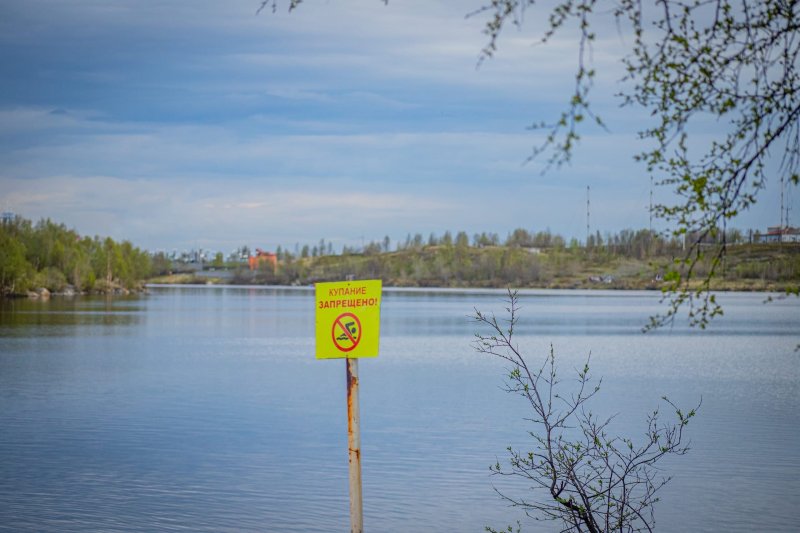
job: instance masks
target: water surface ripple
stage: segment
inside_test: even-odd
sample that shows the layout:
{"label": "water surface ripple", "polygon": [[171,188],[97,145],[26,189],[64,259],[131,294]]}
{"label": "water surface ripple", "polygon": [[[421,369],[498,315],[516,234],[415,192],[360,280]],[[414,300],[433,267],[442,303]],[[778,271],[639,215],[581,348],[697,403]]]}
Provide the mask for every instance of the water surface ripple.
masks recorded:
{"label": "water surface ripple", "polygon": [[[53,299],[49,301],[0,301],[0,531],[215,531],[331,532],[349,530],[344,362],[314,360],[313,291],[308,288],[160,287],[143,297]],[[800,342],[800,304],[793,298],[763,304],[764,295],[731,293],[720,296],[726,314],[706,332],[679,325],[645,335],[639,329],[660,309],[657,294],[644,292],[523,291],[519,345],[532,357],[544,357],[552,344],[565,372],[580,365],[591,352],[593,373],[603,376],[603,388],[593,410],[617,416],[613,428],[620,434],[642,436],[644,417],[664,395],[687,407],[703,398],[702,410],[690,426],[692,452],[663,465],[673,478],[656,509],[657,531],[796,531],[795,509],[800,505],[800,368],[795,348]],[[552,531],[551,524],[532,522],[497,498],[494,488],[525,496],[526,485],[490,477],[488,466],[505,457],[506,446],[528,447],[525,404],[500,390],[504,366],[470,349],[475,326],[467,317],[475,308],[502,313],[503,291],[385,290],[383,303],[380,358],[361,361],[361,402],[365,528],[383,532],[430,531],[478,532],[523,520],[523,532]]]}

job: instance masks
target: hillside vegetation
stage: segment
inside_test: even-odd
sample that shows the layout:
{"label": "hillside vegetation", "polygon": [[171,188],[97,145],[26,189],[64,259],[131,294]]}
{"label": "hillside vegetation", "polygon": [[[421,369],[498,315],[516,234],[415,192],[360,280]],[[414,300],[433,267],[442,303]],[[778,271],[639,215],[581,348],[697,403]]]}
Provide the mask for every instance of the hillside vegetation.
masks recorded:
{"label": "hillside vegetation", "polygon": [[[117,242],[110,238],[80,236],[76,231],[46,219],[35,223],[19,217],[0,226],[0,295],[40,295],[50,293],[120,293],[141,288],[145,279],[158,283],[197,283],[224,282],[238,284],[303,285],[321,281],[356,279],[382,279],[387,286],[416,287],[476,287],[658,289],[663,286],[663,277],[683,254],[683,243],[643,230],[626,230],[614,235],[591,235],[585,247],[574,240],[567,245],[563,238],[548,231],[531,233],[523,229],[514,230],[502,243],[496,234],[475,234],[471,240],[463,231],[453,237],[449,232],[440,237],[432,235],[425,242],[421,235],[410,236],[391,251],[388,237],[355,250],[345,247],[340,254],[334,254],[331,245],[324,242],[295,254],[278,248],[276,267],[267,262],[252,272],[243,263],[209,264],[224,275],[215,280],[213,272],[185,273],[163,257],[152,257],[127,241]],[[748,244],[739,233],[728,235],[728,253],[712,284],[712,290],[796,290],[800,282],[800,244]],[[700,281],[707,272],[707,264],[700,260],[692,276]]]}
{"label": "hillside vegetation", "polygon": [[44,219],[34,224],[18,216],[13,221],[0,224],[0,295],[45,295],[49,293],[102,293],[125,292],[139,288],[143,280],[150,275],[151,263],[150,256],[127,241],[119,243],[110,238],[84,237],[60,224]]}
{"label": "hillside vegetation", "polygon": [[[588,248],[574,242],[567,246],[561,237],[544,232],[535,235],[516,229],[502,245],[495,236],[484,240],[478,234],[471,241],[462,233],[455,239],[431,237],[426,244],[419,239],[410,239],[393,251],[388,250],[388,242],[369,244],[362,253],[348,250],[339,255],[320,253],[321,247],[311,256],[299,257],[287,252],[280,252],[276,269],[267,264],[253,272],[239,268],[233,278],[232,283],[283,284],[306,284],[322,281],[353,279],[382,279],[386,285],[414,287],[490,287],[656,289],[663,286],[663,276],[683,253],[682,242],[664,239],[646,230],[626,231],[601,239],[599,235],[590,237]],[[729,245],[727,256],[711,287],[720,290],[783,290],[796,288],[800,279],[800,244],[752,244],[739,242]],[[700,280],[707,274],[708,264],[701,260],[695,267],[693,278]]]}

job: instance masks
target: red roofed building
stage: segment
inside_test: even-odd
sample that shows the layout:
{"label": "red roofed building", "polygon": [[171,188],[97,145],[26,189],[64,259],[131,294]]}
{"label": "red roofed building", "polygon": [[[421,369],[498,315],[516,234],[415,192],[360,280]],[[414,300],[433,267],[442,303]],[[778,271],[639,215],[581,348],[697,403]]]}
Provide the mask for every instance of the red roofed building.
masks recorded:
{"label": "red roofed building", "polygon": [[256,248],[256,255],[252,255],[248,257],[248,261],[250,270],[255,270],[261,267],[265,264],[270,264],[273,271],[276,269],[277,263],[277,256],[273,253],[264,251],[259,248]]}
{"label": "red roofed building", "polygon": [[796,243],[800,242],[800,229],[792,227],[781,227],[777,226],[775,227],[769,227],[767,233],[760,235],[759,241],[763,243]]}

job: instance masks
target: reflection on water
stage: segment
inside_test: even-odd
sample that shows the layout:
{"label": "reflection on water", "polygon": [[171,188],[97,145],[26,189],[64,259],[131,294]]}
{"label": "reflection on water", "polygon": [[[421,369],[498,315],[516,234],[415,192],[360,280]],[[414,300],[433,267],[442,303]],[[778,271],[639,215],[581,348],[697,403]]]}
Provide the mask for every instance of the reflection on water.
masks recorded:
{"label": "reflection on water", "polygon": [[[347,462],[343,362],[313,359],[313,290],[307,288],[164,287],[140,297],[1,301],[0,313],[0,531],[346,531],[348,527]],[[658,531],[794,531],[793,507],[800,504],[799,372],[794,348],[800,341],[800,306],[795,298],[762,305],[761,294],[722,294],[726,315],[706,333],[679,326],[643,336],[638,330],[659,307],[657,293],[529,291],[522,294],[521,346],[528,354],[543,355],[553,345],[565,371],[578,366],[591,351],[594,371],[605,379],[595,411],[618,415],[614,426],[620,434],[640,435],[645,414],[663,394],[686,406],[703,397],[703,408],[691,427],[692,452],[665,465],[675,478],[664,490],[657,512]],[[387,290],[383,298],[380,358],[361,361],[365,527],[375,531],[482,531],[485,525],[499,527],[524,517],[498,500],[491,485],[523,494],[526,489],[488,476],[488,465],[502,458],[507,445],[526,446],[525,406],[499,389],[504,366],[470,350],[474,324],[466,317],[475,309],[503,313],[503,291]],[[547,524],[529,523],[523,531],[551,531]]]}
{"label": "reflection on water", "polygon": [[55,297],[47,301],[24,299],[0,300],[0,336],[6,337],[15,336],[28,336],[33,328],[38,336],[63,336],[86,335],[89,329],[93,329],[92,335],[116,335],[121,327],[134,325],[141,321],[144,308],[142,302],[130,297],[106,298],[67,298]]}

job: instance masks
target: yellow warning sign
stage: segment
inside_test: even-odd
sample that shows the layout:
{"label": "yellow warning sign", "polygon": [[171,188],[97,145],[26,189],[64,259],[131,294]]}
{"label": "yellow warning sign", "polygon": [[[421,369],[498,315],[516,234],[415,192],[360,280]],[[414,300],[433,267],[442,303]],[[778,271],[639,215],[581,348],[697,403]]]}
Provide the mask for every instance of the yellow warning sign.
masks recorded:
{"label": "yellow warning sign", "polygon": [[316,314],[316,359],[377,357],[379,348],[380,307],[382,285],[382,280],[362,280],[346,282],[317,283],[315,304]]}

